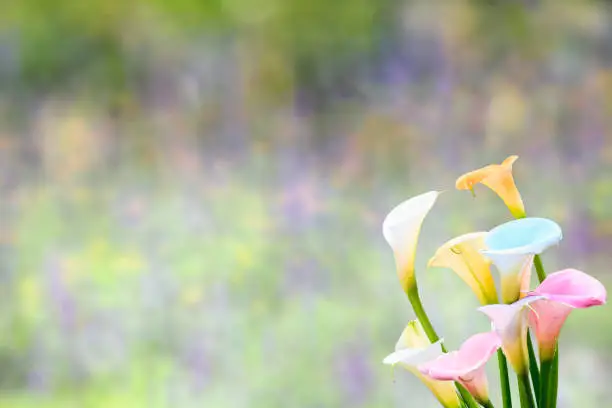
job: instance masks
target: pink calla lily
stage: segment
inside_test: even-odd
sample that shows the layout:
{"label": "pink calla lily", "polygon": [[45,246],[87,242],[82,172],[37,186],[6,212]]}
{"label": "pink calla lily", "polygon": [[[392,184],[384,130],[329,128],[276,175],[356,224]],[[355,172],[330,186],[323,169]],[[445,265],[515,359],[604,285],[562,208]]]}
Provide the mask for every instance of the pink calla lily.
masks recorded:
{"label": "pink calla lily", "polygon": [[488,390],[488,383],[485,368],[485,364],[501,345],[501,340],[497,333],[494,332],[478,333],[466,340],[461,346],[459,350],[444,354],[429,362],[422,364],[418,367],[420,372],[436,380],[447,381],[456,381],[462,384],[474,397],[480,404],[487,405],[489,401]]}
{"label": "pink calla lily", "polygon": [[578,308],[586,308],[605,304],[607,296],[605,286],[595,278],[581,271],[574,269],[566,269],[550,274],[530,295],[541,297],[530,305],[532,310],[529,314],[529,322],[533,329],[538,341],[541,358],[545,360],[553,358],[554,349],[563,324],[573,309]]}

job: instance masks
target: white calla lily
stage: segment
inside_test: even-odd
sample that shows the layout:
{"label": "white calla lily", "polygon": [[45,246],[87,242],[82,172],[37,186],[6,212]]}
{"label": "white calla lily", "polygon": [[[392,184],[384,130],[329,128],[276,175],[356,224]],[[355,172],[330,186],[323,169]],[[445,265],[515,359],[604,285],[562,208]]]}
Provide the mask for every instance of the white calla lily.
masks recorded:
{"label": "white calla lily", "polygon": [[423,221],[433,206],[440,193],[436,191],[430,191],[407,200],[395,207],[386,217],[383,223],[383,234],[385,239],[392,248],[395,258],[398,276],[404,290],[407,294],[415,284],[414,271],[414,264],[418,239]]}

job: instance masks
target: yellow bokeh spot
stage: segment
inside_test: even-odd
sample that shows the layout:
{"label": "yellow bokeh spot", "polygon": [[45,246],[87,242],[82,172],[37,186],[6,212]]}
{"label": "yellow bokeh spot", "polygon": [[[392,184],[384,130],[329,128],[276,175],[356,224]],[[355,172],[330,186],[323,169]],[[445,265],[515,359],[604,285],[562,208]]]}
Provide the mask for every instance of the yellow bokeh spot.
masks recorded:
{"label": "yellow bokeh spot", "polygon": [[120,272],[127,273],[133,273],[141,271],[144,267],[145,262],[142,257],[139,253],[129,253],[127,254],[119,255],[115,261],[115,265],[116,269]]}
{"label": "yellow bokeh spot", "polygon": [[203,294],[201,288],[194,286],[190,286],[185,288],[181,294],[181,301],[185,304],[189,306],[193,306],[199,304],[203,299]]}
{"label": "yellow bokeh spot", "polygon": [[241,269],[248,269],[254,266],[254,255],[252,250],[246,245],[241,244],[236,247],[235,254],[238,265]]}
{"label": "yellow bokeh spot", "polygon": [[41,303],[41,289],[38,280],[33,276],[26,276],[19,281],[18,288],[18,293],[23,309],[24,314],[29,317],[32,317],[36,315],[40,309]]}

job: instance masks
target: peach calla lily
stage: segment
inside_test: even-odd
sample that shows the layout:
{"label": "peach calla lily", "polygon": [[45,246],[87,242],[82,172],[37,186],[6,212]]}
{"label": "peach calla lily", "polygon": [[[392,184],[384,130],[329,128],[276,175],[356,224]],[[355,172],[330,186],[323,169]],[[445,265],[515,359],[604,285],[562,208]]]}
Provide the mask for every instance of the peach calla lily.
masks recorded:
{"label": "peach calla lily", "polygon": [[501,340],[501,346],[506,356],[514,370],[520,375],[526,373],[528,368],[527,340],[528,326],[528,315],[530,303],[540,299],[540,295],[539,296],[527,297],[509,305],[503,304],[489,305],[478,308],[479,310],[487,315],[492,323],[493,329],[499,336]]}
{"label": "peach calla lily", "polygon": [[501,276],[501,297],[503,302],[508,304],[515,301],[528,291],[534,256],[543,252],[552,245],[557,245],[562,238],[561,228],[554,221],[544,218],[523,218],[499,225],[490,231],[485,238],[486,249],[480,252],[493,261]]}
{"label": "peach calla lily", "polygon": [[488,384],[485,367],[486,363],[501,345],[501,340],[498,334],[494,332],[478,333],[466,340],[461,346],[458,351],[454,351],[440,356],[434,360],[419,366],[419,370],[424,374],[434,379],[444,381],[456,381],[463,385],[478,402],[484,406],[489,406]]}
{"label": "peach calla lily", "polygon": [[519,192],[515,184],[512,172],[512,165],[519,157],[514,155],[508,157],[500,164],[492,164],[467,173],[459,177],[456,182],[456,188],[460,190],[469,190],[473,192],[473,188],[475,184],[480,183],[486,186],[496,193],[504,202],[514,217],[521,218],[525,216],[525,210],[523,202]]}
{"label": "peach calla lily", "polygon": [[414,267],[415,258],[418,239],[423,221],[433,206],[439,194],[437,191],[430,191],[407,200],[395,207],[386,217],[383,223],[383,234],[385,239],[391,247],[395,257],[398,276],[403,289],[407,293],[415,286]]}
{"label": "peach calla lily", "polygon": [[538,341],[541,360],[551,360],[554,355],[555,346],[563,324],[572,310],[576,308],[586,308],[605,304],[607,296],[606,290],[602,283],[593,277],[581,271],[574,269],[566,269],[550,274],[531,294],[542,298],[532,303],[532,311],[529,315],[530,324],[534,330],[535,335]]}
{"label": "peach calla lily", "polygon": [[454,271],[472,290],[483,305],[497,303],[497,294],[495,284],[490,269],[491,261],[479,252],[486,248],[485,243],[486,232],[476,232],[462,235],[451,240],[442,245],[436,252],[429,262],[427,267],[439,267],[448,268]]}
{"label": "peach calla lily", "polygon": [[432,344],[428,339],[419,321],[414,319],[406,327],[402,333],[395,347],[395,352],[387,356],[382,362],[393,366],[399,365],[412,373],[416,376],[426,385],[441,404],[447,408],[456,408],[460,407],[460,403],[456,388],[452,382],[446,381],[438,381],[422,374],[417,367],[442,355],[441,340]]}

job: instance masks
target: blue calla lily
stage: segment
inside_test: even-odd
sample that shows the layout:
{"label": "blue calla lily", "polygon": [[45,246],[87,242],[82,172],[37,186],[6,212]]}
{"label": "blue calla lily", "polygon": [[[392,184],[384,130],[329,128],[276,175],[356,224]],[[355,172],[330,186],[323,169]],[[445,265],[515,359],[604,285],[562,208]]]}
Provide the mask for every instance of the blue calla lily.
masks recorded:
{"label": "blue calla lily", "polygon": [[528,291],[529,283],[534,256],[540,254],[550,247],[559,243],[562,238],[562,231],[559,225],[550,219],[533,217],[514,220],[500,225],[492,229],[484,239],[487,249],[480,251],[493,262],[501,275],[501,282],[502,300],[506,303],[512,303],[521,297],[521,293]]}

